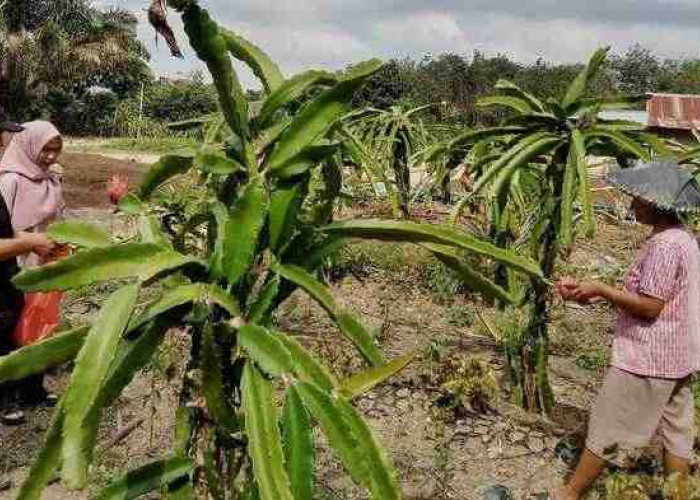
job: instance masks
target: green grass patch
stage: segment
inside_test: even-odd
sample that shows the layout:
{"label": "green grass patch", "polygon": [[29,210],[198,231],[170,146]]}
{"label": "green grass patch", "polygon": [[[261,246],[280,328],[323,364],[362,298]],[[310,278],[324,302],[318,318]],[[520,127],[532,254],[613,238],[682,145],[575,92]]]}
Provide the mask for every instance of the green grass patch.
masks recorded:
{"label": "green grass patch", "polygon": [[139,139],[133,138],[119,138],[111,140],[106,144],[109,149],[134,151],[142,152],[159,153],[165,154],[187,149],[196,149],[201,145],[201,141],[193,137],[182,137],[176,136],[174,137],[152,138],[143,138]]}
{"label": "green grass patch", "polygon": [[104,151],[127,151],[133,153],[158,154],[168,154],[198,148],[201,144],[201,140],[191,136],[181,136],[176,136],[131,138],[128,137],[90,140],[77,140],[70,142],[67,148],[68,152],[82,152],[86,153]]}
{"label": "green grass patch", "polygon": [[329,266],[329,274],[335,281],[351,275],[362,278],[377,276],[401,284],[419,287],[431,293],[437,301],[448,304],[452,303],[456,295],[468,292],[461,280],[449,269],[441,263],[429,252],[415,245],[407,244],[392,244],[384,242],[362,242],[347,246],[332,257]]}
{"label": "green grass patch", "polygon": [[475,325],[475,313],[472,307],[467,305],[461,305],[455,304],[447,308],[447,319],[449,324],[460,328],[469,328]]}
{"label": "green grass patch", "polygon": [[588,352],[579,354],[576,358],[575,363],[579,368],[592,371],[601,371],[606,369],[609,365],[611,360],[610,351],[609,349],[602,347],[598,349],[593,349]]}

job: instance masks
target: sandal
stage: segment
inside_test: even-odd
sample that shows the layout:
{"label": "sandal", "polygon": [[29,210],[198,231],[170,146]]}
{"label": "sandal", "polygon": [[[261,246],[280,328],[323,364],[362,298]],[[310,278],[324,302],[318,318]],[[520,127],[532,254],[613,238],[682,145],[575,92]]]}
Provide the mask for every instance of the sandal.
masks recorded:
{"label": "sandal", "polygon": [[59,396],[53,393],[48,393],[44,402],[44,406],[48,408],[52,408],[56,406],[57,406],[59,400]]}
{"label": "sandal", "polygon": [[9,426],[18,426],[24,424],[26,421],[26,414],[22,411],[14,411],[8,412],[3,414],[0,419],[4,425]]}

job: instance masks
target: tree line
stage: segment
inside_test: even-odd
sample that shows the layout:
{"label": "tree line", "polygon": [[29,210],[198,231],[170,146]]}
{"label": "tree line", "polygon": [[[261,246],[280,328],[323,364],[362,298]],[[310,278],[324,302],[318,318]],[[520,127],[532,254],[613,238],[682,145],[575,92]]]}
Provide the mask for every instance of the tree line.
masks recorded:
{"label": "tree line", "polygon": [[[500,118],[498,111],[478,109],[475,105],[479,98],[493,93],[494,87],[499,79],[510,80],[526,91],[550,99],[560,98],[566,90],[568,83],[583,69],[583,64],[557,64],[541,59],[529,64],[519,63],[503,53],[491,56],[478,51],[468,56],[451,53],[425,56],[421,59],[392,60],[365,87],[355,98],[354,105],[359,108],[369,106],[384,109],[402,103],[410,106],[433,105],[429,112],[436,122],[467,126],[492,123]],[[623,94],[641,94],[649,92],[695,94],[700,93],[700,58],[662,58],[646,47],[636,44],[623,53],[612,55],[591,84],[590,97],[611,98]]]}
{"label": "tree line", "polygon": [[[53,120],[71,135],[120,135],[133,129],[134,116],[140,118],[140,90],[145,87],[143,117],[152,131],[156,124],[189,119],[212,112],[217,106],[216,91],[198,75],[176,82],[156,78],[149,67],[150,55],[136,34],[137,18],[133,13],[120,9],[99,9],[86,0],[0,0],[0,114],[22,121],[41,117]],[[471,126],[496,123],[502,116],[502,110],[481,110],[474,105],[480,97],[491,94],[497,81],[502,78],[512,81],[525,90],[550,98],[560,97],[573,77],[581,70],[584,64],[557,64],[540,59],[533,63],[521,63],[504,54],[490,55],[475,51],[472,55],[446,53],[414,59],[392,60],[364,88],[354,99],[353,106],[386,109],[398,104],[407,107],[433,105],[426,113],[431,121],[458,126]],[[591,86],[592,97],[612,97],[616,95],[652,92],[700,93],[700,58],[663,58],[641,45],[634,45],[624,53],[613,55]]]}

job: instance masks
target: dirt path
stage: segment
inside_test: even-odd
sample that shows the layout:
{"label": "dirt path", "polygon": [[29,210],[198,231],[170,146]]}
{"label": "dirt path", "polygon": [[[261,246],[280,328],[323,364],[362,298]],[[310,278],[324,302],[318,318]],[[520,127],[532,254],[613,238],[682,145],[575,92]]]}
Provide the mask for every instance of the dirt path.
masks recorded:
{"label": "dirt path", "polygon": [[141,179],[147,167],[145,164],[123,159],[116,159],[101,154],[65,153],[61,158],[61,163],[64,168],[64,195],[69,208],[107,208],[109,204],[106,188],[106,183],[113,174],[122,174],[128,178],[130,185],[137,185]]}

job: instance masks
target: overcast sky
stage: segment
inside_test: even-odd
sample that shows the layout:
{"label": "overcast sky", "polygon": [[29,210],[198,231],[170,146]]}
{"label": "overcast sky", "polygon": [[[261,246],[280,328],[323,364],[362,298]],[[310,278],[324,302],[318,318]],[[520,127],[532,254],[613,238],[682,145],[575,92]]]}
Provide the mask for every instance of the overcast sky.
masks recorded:
{"label": "overcast sky", "polygon": [[[201,0],[215,18],[262,47],[279,63],[287,74],[309,67],[339,68],[350,62],[377,56],[384,58],[409,56],[416,57],[448,51],[467,54],[477,49],[491,54],[501,52],[523,62],[533,61],[539,57],[556,62],[583,61],[598,45],[611,44],[616,51],[623,51],[633,43],[639,42],[665,56],[700,56],[700,0],[312,0]],[[170,17],[185,51],[185,61],[171,59],[163,40],[155,47],[154,34],[144,19],[148,0],[97,0],[97,4],[123,7],[137,12],[142,21],[139,32],[151,51],[155,70],[160,74],[173,74],[191,71],[197,64],[181,30],[177,14],[170,10]],[[243,80],[249,85],[254,80],[246,74]]]}

